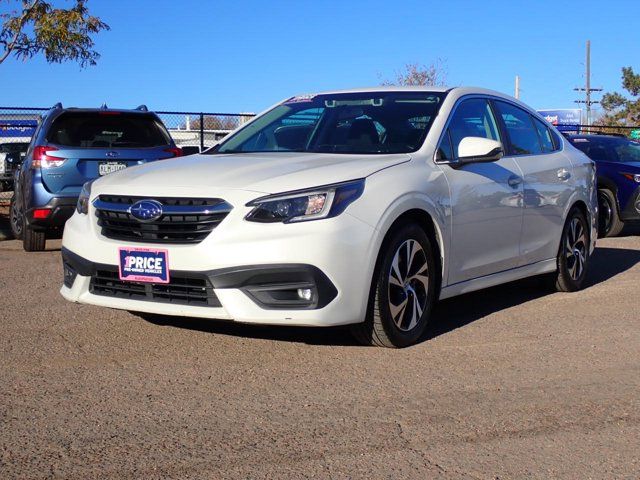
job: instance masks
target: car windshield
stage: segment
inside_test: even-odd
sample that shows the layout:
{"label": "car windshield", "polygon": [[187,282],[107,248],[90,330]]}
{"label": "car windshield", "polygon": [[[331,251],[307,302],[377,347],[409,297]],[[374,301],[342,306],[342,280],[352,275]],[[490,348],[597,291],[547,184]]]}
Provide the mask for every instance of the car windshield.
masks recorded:
{"label": "car windshield", "polygon": [[621,137],[577,137],[570,139],[574,146],[582,151],[593,160],[595,160],[624,163],[631,162],[640,162],[640,142]]}
{"label": "car windshield", "polygon": [[416,151],[422,144],[446,94],[431,92],[367,92],[359,93],[309,95],[293,97],[261,116],[207,153],[272,152],[322,152],[348,154],[406,153]]}
{"label": "car windshield", "polygon": [[53,144],[70,147],[93,148],[143,148],[163,146],[170,144],[170,140],[167,132],[154,115],[111,111],[102,112],[67,112],[63,113],[53,121],[46,139]]}

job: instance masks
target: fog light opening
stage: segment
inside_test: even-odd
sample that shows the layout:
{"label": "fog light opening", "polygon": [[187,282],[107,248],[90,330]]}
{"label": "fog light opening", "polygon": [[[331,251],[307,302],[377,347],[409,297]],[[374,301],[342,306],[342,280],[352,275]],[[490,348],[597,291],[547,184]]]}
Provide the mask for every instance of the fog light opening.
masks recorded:
{"label": "fog light opening", "polygon": [[63,276],[64,274],[63,282],[66,287],[72,288],[76,278],[77,272],[68,264],[65,261],[63,264]]}
{"label": "fog light opening", "polygon": [[297,290],[297,294],[300,299],[307,301],[311,301],[313,294],[312,290],[309,288],[300,288],[298,289]]}

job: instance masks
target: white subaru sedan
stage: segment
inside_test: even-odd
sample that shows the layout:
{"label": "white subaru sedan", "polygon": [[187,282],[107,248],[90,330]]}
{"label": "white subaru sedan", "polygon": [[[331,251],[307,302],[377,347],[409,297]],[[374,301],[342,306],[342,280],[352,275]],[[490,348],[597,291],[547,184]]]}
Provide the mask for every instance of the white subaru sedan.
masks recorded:
{"label": "white subaru sedan", "polygon": [[277,104],[203,154],[132,167],[85,185],[73,217],[66,224],[63,241],[64,284],[60,293],[71,301],[158,315],[198,317],[259,324],[322,326],[351,325],[356,338],[367,344],[400,348],[420,341],[437,300],[543,273],[561,292],[581,289],[595,244],[597,206],[593,163],[567,141],[535,111],[507,95],[476,88],[395,87],[333,92],[295,96]]}

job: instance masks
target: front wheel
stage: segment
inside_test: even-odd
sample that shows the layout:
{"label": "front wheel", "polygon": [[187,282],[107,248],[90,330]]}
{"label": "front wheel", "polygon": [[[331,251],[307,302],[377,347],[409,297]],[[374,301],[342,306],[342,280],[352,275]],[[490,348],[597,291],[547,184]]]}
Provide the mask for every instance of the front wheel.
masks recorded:
{"label": "front wheel", "polygon": [[607,189],[598,189],[598,196],[599,216],[598,221],[598,234],[600,238],[618,235],[624,227],[624,222],[620,220],[615,194],[611,191]]}
{"label": "front wheel", "polygon": [[589,247],[590,249],[589,226],[585,216],[578,208],[574,208],[570,213],[566,221],[563,231],[557,259],[557,270],[555,276],[555,286],[558,291],[567,292],[573,292],[581,289],[585,280],[588,268],[590,258]]}
{"label": "front wheel", "polygon": [[395,348],[405,347],[416,343],[425,331],[436,297],[436,271],[432,244],[425,232],[417,224],[409,224],[398,229],[385,244],[378,260],[371,290],[366,322],[352,326],[352,332],[358,341],[364,344]]}

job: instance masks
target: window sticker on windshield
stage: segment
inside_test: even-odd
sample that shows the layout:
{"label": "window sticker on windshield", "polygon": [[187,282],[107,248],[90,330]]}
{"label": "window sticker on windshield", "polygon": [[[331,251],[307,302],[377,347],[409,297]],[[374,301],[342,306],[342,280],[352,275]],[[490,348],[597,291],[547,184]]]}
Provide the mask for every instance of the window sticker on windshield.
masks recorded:
{"label": "window sticker on windshield", "polygon": [[285,104],[295,103],[308,102],[313,101],[313,99],[318,95],[312,94],[305,94],[307,95],[302,95],[293,97],[286,101]]}
{"label": "window sticker on windshield", "polygon": [[588,139],[584,138],[577,138],[573,140],[575,144],[576,143],[588,143],[589,141]]}

